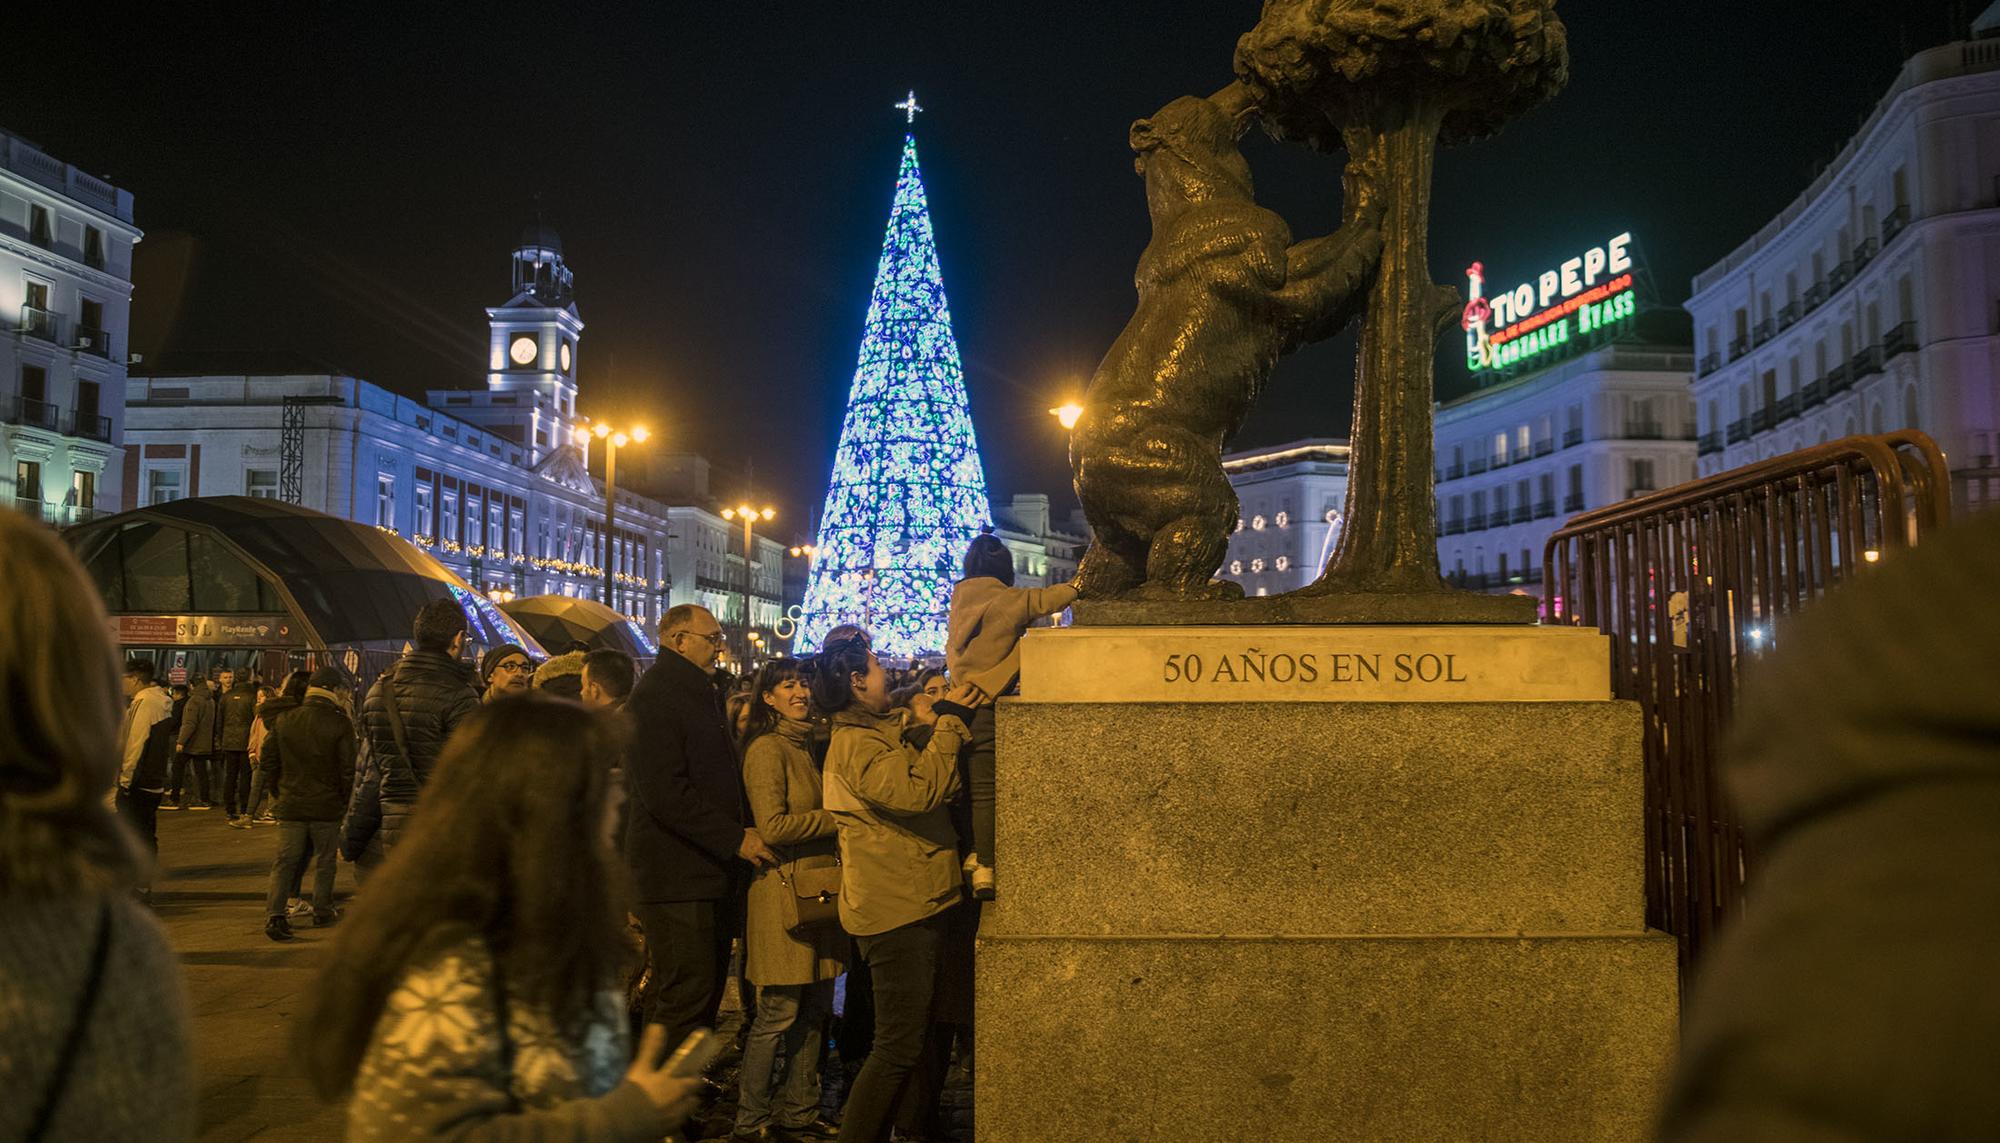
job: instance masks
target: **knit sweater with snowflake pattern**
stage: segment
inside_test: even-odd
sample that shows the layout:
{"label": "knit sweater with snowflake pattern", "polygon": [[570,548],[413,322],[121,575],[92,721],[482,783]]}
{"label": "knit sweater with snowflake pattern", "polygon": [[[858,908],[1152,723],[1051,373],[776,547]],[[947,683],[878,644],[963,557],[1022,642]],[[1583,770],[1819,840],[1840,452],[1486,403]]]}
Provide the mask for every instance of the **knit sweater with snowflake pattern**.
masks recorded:
{"label": "knit sweater with snowflake pattern", "polygon": [[[347,1138],[352,1141],[447,1137],[459,1141],[658,1140],[675,1126],[634,1083],[621,1082],[631,1056],[622,998],[607,989],[579,1027],[561,1030],[547,1012],[509,993],[503,1009],[490,947],[475,931],[455,926],[442,928],[422,945],[387,1000],[358,1071],[348,1111]],[[501,1012],[507,1015],[507,1037],[500,1033]]]}

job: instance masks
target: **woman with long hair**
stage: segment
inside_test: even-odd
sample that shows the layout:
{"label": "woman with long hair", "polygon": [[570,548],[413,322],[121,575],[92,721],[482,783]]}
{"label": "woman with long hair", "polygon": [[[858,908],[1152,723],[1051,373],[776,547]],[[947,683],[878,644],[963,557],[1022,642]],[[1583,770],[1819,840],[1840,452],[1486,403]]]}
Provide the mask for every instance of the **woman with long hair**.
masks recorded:
{"label": "woman with long hair", "polygon": [[[124,760],[120,731],[127,715],[119,668],[96,590],[55,533],[17,513],[0,511],[0,729],[0,1007],[0,1139],[179,1141],[193,1137],[196,1121],[185,996],[177,964],[159,923],[134,897],[149,865],[133,835],[106,804]],[[172,741],[163,735],[158,750],[161,775]],[[128,777],[126,798],[139,796],[141,779]]]}
{"label": "woman with long hair", "polygon": [[843,873],[839,910],[842,927],[854,936],[874,982],[875,1032],[872,1048],[847,1098],[839,1139],[847,1143],[877,1143],[888,1138],[892,1119],[906,1134],[929,1134],[937,1097],[917,1066],[925,1051],[948,912],[962,901],[962,880],[956,833],[947,808],[959,786],[957,756],[968,735],[967,724],[977,692],[966,686],[953,687],[934,705],[939,717],[929,743],[921,751],[903,741],[893,715],[887,676],[864,631],[827,640],[814,665],[812,683],[813,702],[833,714],[833,731],[824,773],[824,800],[835,821]]}
{"label": "woman with long hair", "polygon": [[467,718],[448,742],[405,836],[372,878],[339,933],[297,1040],[308,1074],[326,1099],[349,1093],[348,1138],[570,1138],[654,1140],[675,1129],[693,1106],[697,1078],[677,1079],[661,1066],[664,1029],[649,1027],[634,1060],[618,985],[628,956],[620,872],[611,834],[623,793],[610,776],[622,744],[615,722],[572,703],[524,696],[496,701]]}
{"label": "woman with long hair", "polygon": [[[819,1063],[831,1014],[835,979],[843,972],[848,936],[832,923],[802,935],[788,932],[785,896],[799,891],[800,876],[837,866],[834,821],[822,806],[822,780],[808,746],[809,689],[793,660],[776,660],[761,667],[751,682],[744,734],[744,782],[756,829],[779,856],[780,866],[758,869],[748,892],[745,975],[756,987],[756,1004],[740,1067],[740,1103],[733,1136],[741,1140],[832,1137],[833,1131],[820,1116]],[[779,1041],[787,1050],[783,1076],[772,1074]]]}

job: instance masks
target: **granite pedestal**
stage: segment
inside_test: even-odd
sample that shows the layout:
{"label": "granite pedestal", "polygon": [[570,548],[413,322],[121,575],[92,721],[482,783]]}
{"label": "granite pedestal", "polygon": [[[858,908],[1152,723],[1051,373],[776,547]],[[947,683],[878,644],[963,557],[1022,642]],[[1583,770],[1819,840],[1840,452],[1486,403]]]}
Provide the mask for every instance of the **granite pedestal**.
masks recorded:
{"label": "granite pedestal", "polygon": [[1273,1140],[1644,1139],[1672,1050],[1678,1012],[1674,942],[1643,925],[1641,724],[1636,706],[1608,699],[1607,643],[1593,632],[1497,627],[1079,628],[1031,632],[1024,644],[1022,696],[999,707],[998,899],[987,911],[979,946],[976,1123],[980,1143],[1173,1139]]}

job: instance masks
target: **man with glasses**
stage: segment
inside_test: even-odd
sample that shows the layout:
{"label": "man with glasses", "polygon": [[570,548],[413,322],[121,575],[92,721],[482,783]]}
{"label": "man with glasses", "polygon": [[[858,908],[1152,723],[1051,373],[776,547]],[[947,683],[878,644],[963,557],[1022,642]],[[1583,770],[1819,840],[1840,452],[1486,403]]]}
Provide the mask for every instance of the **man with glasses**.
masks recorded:
{"label": "man with glasses", "polygon": [[510,643],[496,647],[486,653],[481,662],[481,677],[485,688],[481,699],[482,703],[490,703],[501,697],[528,693],[536,666],[522,647]]}
{"label": "man with glasses", "polygon": [[739,764],[720,698],[708,677],[724,641],[720,623],[706,608],[681,604],[668,610],[659,628],[663,654],[635,685],[625,706],[636,728],[625,767],[630,798],[624,842],[635,891],[636,911],[646,935],[651,978],[643,1002],[647,1022],[665,1025],[668,1043],[678,1043],[697,1027],[712,1026],[721,1002],[732,942],[742,927],[744,897],[752,865],[777,865],[776,857],[756,830],[750,827]]}

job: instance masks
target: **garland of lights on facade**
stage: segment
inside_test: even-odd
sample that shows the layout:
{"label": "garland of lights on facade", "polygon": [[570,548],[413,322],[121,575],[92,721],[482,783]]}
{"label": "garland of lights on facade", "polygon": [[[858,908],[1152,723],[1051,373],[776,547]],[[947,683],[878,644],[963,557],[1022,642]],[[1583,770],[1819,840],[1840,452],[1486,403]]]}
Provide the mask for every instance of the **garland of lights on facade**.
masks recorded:
{"label": "garland of lights on facade", "polygon": [[989,503],[913,137],[906,136],[895,194],[825,503],[797,640],[800,650],[816,649],[829,631],[842,624],[859,624],[873,632],[875,649],[887,657],[910,658],[943,652],[948,602],[966,547],[990,520]]}

